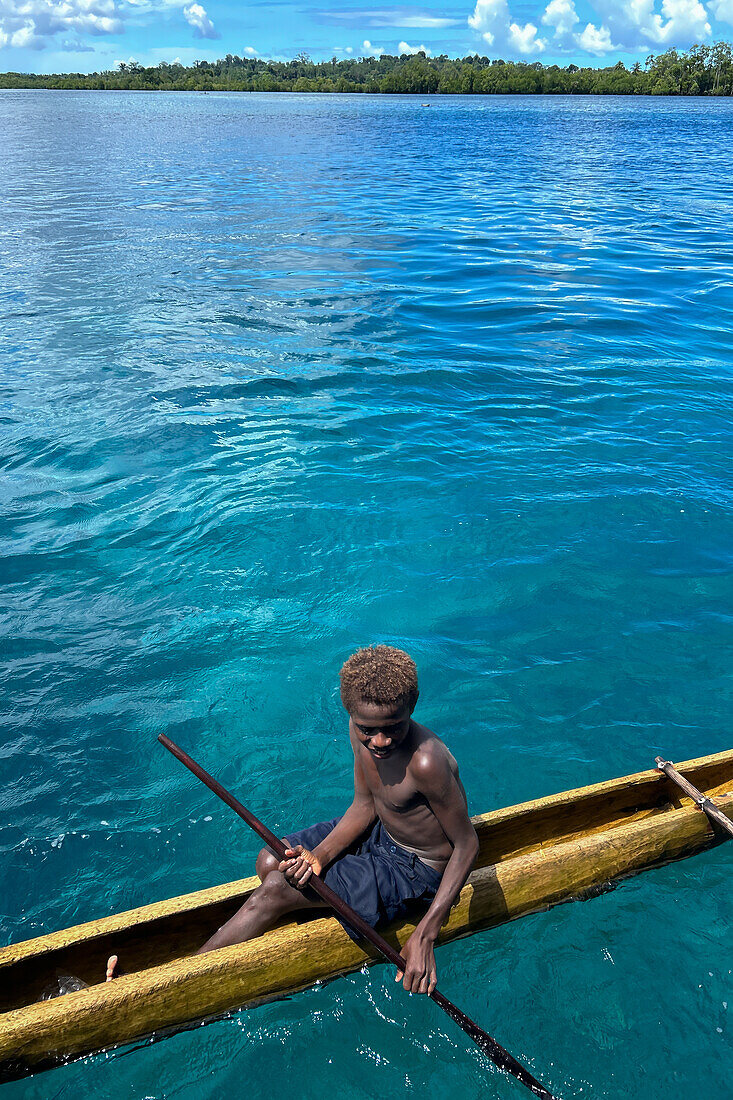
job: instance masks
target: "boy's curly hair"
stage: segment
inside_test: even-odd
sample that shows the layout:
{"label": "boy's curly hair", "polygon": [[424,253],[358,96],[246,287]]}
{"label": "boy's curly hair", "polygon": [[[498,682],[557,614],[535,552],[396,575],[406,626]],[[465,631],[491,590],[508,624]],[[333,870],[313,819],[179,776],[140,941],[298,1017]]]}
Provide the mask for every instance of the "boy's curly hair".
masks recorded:
{"label": "boy's curly hair", "polygon": [[340,691],[343,705],[350,714],[361,700],[377,705],[414,708],[418,697],[417,667],[412,659],[404,650],[381,644],[360,649],[349,657],[340,670]]}

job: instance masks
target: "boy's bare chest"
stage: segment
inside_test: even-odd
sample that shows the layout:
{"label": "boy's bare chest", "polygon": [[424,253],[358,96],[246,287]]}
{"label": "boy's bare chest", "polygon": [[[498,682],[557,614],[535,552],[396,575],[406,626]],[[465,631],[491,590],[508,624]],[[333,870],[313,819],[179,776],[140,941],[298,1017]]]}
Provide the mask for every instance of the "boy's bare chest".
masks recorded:
{"label": "boy's bare chest", "polygon": [[363,765],[365,778],[375,802],[388,809],[398,813],[404,813],[423,800],[415,786],[414,781],[404,767],[392,767],[391,762],[378,768],[370,757]]}

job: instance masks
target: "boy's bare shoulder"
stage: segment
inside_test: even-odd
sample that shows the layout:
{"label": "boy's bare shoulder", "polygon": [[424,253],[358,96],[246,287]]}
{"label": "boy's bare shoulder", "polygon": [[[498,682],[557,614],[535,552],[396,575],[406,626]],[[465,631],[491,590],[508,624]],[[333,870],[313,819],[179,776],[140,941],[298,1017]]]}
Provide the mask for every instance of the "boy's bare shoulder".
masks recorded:
{"label": "boy's bare shoulder", "polygon": [[420,788],[442,787],[458,774],[458,765],[452,754],[443,741],[433,731],[415,722],[415,747],[408,766],[409,771]]}

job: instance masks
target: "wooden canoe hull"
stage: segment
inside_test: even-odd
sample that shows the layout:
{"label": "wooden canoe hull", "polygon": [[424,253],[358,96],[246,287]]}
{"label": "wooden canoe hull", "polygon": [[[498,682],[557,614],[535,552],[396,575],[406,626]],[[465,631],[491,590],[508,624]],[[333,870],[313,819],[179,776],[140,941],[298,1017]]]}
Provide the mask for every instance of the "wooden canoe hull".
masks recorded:
{"label": "wooden canoe hull", "polygon": [[[190,952],[249,895],[257,880],[246,880],[168,900],[0,950],[0,1080],[9,1080],[97,1051],[239,1008],[259,1004],[377,961],[349,938],[335,919],[324,917],[289,923],[248,943],[194,957]],[[482,846],[477,864],[442,930],[440,944],[594,892],[624,877],[702,852],[723,840],[700,810],[655,770],[490,813],[474,819]],[[717,806],[733,821],[733,751],[679,765],[679,770],[714,798]],[[48,1001],[28,1003],[56,972],[72,973],[100,984]],[[136,969],[110,983],[101,982],[107,955],[114,950]],[[404,944],[414,926],[404,922],[385,933],[394,945]]]}

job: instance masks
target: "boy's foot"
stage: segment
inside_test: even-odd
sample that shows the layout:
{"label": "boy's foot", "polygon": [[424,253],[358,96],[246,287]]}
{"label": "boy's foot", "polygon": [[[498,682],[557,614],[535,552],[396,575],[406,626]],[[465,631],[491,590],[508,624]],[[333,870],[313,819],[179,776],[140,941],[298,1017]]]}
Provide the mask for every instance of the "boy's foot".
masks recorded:
{"label": "boy's foot", "polygon": [[116,971],[118,963],[118,955],[111,955],[108,960],[106,974],[106,981],[108,982],[112,980],[117,976]]}

